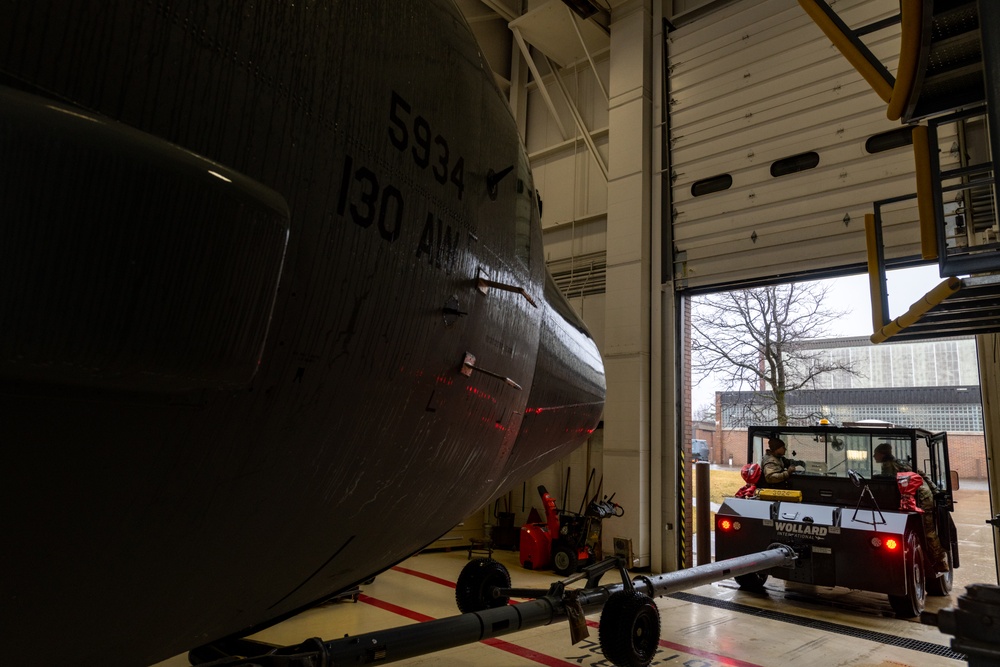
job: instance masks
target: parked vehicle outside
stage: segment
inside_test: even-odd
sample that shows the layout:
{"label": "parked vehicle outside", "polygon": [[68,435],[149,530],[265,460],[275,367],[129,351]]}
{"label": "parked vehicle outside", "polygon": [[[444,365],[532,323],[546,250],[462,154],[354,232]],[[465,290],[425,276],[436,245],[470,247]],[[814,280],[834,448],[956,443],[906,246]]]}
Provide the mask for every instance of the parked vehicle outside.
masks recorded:
{"label": "parked vehicle outside", "polygon": [[709,448],[706,440],[702,439],[693,439],[691,448],[692,452],[691,457],[692,462],[705,461],[709,461]]}

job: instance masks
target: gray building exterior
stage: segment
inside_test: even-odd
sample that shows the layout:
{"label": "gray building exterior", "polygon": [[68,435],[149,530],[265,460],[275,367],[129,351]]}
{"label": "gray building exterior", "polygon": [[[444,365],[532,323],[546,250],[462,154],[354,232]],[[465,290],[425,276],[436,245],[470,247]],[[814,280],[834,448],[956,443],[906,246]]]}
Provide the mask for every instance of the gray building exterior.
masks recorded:
{"label": "gray building exterior", "polygon": [[[790,392],[786,397],[790,422],[806,424],[825,418],[836,424],[873,419],[887,421],[900,426],[925,428],[934,431],[981,433],[984,429],[975,342],[973,338],[950,338],[933,341],[873,345],[864,337],[812,340],[808,346],[817,356],[850,362],[856,373],[838,372],[820,376],[812,389]],[[742,428],[752,423],[767,423],[775,421],[773,405],[765,392],[731,391],[719,393],[720,418],[724,429]]]}

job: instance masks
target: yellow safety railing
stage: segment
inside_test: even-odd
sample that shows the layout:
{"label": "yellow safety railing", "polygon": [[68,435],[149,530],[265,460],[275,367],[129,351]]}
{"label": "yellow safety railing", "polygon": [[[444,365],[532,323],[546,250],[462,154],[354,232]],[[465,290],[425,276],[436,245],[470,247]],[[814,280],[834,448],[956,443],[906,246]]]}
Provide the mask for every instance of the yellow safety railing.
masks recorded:
{"label": "yellow safety railing", "polygon": [[887,117],[891,120],[898,120],[905,109],[914,88],[919,58],[923,19],[922,0],[900,0],[901,40],[899,61],[895,80],[884,71],[880,71],[873,63],[874,57],[858,40],[850,38],[845,31],[849,29],[843,22],[831,16],[832,12],[823,0],[798,0],[800,5],[834,45],[867,82],[887,105]]}
{"label": "yellow safety railing", "polygon": [[876,234],[875,219],[875,214],[865,214],[864,221],[866,236],[867,263],[869,278],[870,298],[872,314],[873,332],[879,331],[885,324],[883,317],[884,312],[881,264],[879,256],[878,239]]}
{"label": "yellow safety railing", "polygon": [[947,277],[940,283],[911,306],[907,312],[874,332],[870,339],[873,343],[878,344],[914,324],[930,310],[960,290],[962,286],[962,280],[956,277]]}
{"label": "yellow safety railing", "polygon": [[887,118],[894,121],[900,118],[911,96],[917,75],[923,24],[923,0],[900,0],[901,31],[900,54],[895,81],[890,99],[888,101]]}
{"label": "yellow safety railing", "polygon": [[939,252],[936,228],[936,218],[933,197],[934,185],[930,163],[929,140],[929,129],[925,126],[915,126],[912,133],[914,153],[916,187],[922,258],[926,260],[937,260]]}
{"label": "yellow safety railing", "polygon": [[870,338],[871,342],[877,344],[883,342],[919,321],[926,313],[962,288],[962,280],[956,277],[949,277],[945,279],[911,306],[904,315],[886,322],[887,310],[885,306],[887,296],[886,277],[880,251],[875,214],[866,214],[864,219],[866,236],[867,261],[872,315],[873,333]]}

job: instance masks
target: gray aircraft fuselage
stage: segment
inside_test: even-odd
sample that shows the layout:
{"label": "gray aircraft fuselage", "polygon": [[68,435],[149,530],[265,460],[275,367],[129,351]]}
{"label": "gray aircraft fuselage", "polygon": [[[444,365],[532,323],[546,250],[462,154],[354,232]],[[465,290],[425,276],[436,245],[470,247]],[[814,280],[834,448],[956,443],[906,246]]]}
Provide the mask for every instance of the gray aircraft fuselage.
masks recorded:
{"label": "gray aircraft fuselage", "polygon": [[9,664],[143,665],[275,622],[378,573],[424,547],[492,498],[584,443],[601,418],[605,389],[603,362],[585,327],[546,275],[534,185],[513,119],[460,13],[448,0],[311,2],[14,0],[0,4],[0,421],[4,565],[0,570],[0,645]]}

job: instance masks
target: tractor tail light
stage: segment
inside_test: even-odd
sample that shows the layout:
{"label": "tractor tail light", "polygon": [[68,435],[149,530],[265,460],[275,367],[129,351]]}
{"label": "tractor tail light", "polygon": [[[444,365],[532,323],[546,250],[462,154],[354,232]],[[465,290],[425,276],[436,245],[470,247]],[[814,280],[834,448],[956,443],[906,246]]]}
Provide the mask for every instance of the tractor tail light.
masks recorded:
{"label": "tractor tail light", "polygon": [[719,530],[726,532],[734,530],[740,530],[741,524],[737,521],[725,517],[723,518],[719,518],[717,522],[717,526]]}
{"label": "tractor tail light", "polygon": [[900,547],[901,543],[899,539],[895,537],[888,537],[884,539],[877,536],[872,538],[871,539],[871,545],[875,548],[883,548],[891,552],[897,551]]}

